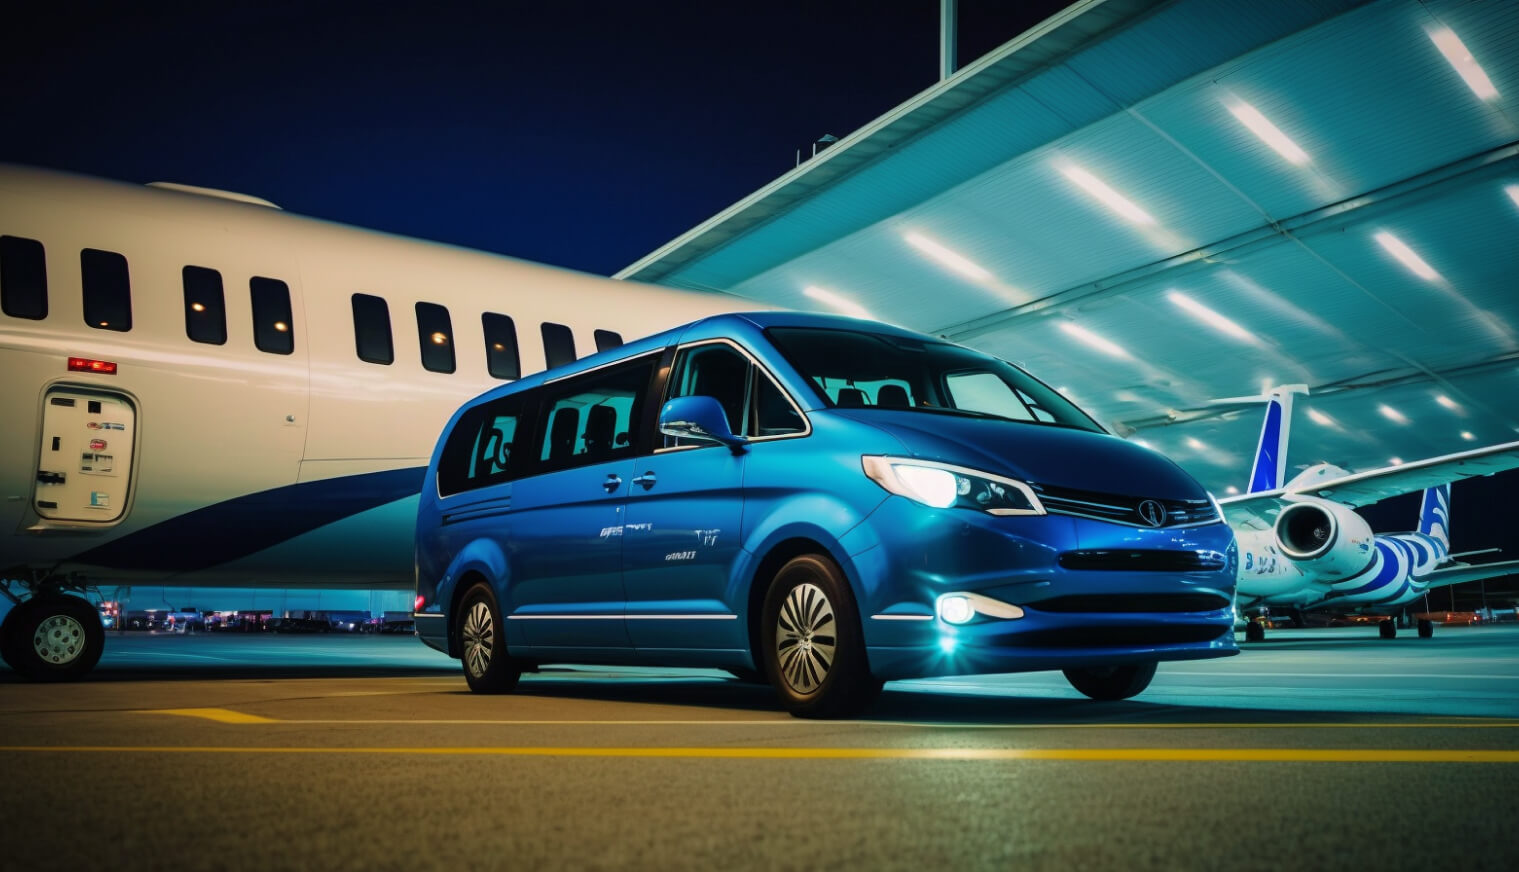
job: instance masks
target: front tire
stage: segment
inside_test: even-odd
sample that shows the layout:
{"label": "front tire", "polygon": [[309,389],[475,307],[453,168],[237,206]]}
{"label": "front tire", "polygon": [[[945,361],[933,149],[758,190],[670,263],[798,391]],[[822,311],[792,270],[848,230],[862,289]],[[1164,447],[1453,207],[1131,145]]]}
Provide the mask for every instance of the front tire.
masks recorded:
{"label": "front tire", "polygon": [[103,651],[105,634],[98,612],[85,600],[72,596],[47,596],[32,598],[16,606],[7,619],[4,637],[4,659],[21,675],[33,681],[70,681],[79,679],[92,670],[99,660]]}
{"label": "front tire", "polygon": [[1396,626],[1391,619],[1386,619],[1379,622],[1379,636],[1383,639],[1394,639],[1396,636]]}
{"label": "front tire", "polygon": [[1076,690],[1094,700],[1113,701],[1131,698],[1145,690],[1151,682],[1157,668],[1156,662],[1108,667],[1098,667],[1064,670],[1063,674]]}
{"label": "front tire", "polygon": [[520,664],[508,655],[500,612],[494,594],[489,585],[481,582],[469,589],[461,602],[460,613],[455,623],[455,640],[468,686],[473,693],[509,693],[518,683],[522,670]]}
{"label": "front tire", "polygon": [[879,694],[883,683],[870,674],[856,607],[846,581],[832,562],[814,555],[803,555],[789,561],[777,572],[766,593],[761,624],[761,649],[765,671],[783,706],[794,716],[808,718],[838,718],[856,714],[871,704]]}
{"label": "front tire", "polygon": [[1265,639],[1265,631],[1263,625],[1256,621],[1251,621],[1246,624],[1245,631],[1245,641],[1253,643],[1263,642]]}
{"label": "front tire", "polygon": [[1419,638],[1432,638],[1434,630],[1433,620],[1428,619],[1419,619],[1417,625],[1417,630]]}

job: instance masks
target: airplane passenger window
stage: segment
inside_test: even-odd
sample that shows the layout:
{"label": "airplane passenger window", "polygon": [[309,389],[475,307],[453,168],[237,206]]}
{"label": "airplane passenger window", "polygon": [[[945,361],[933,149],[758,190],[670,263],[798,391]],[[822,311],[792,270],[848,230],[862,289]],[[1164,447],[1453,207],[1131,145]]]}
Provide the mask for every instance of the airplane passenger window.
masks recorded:
{"label": "airplane passenger window", "polygon": [[82,249],[81,256],[84,320],[91,327],[120,331],[130,331],[132,324],[129,271],[125,257],[119,253],[93,249]]}
{"label": "airplane passenger window", "polygon": [[594,331],[593,335],[596,346],[598,352],[621,346],[623,343],[622,337],[616,332],[598,329]]}
{"label": "airplane passenger window", "polygon": [[48,311],[44,246],[39,241],[15,236],[0,236],[0,308],[7,316],[37,320],[45,319]]}
{"label": "airplane passenger window", "polygon": [[294,350],[293,319],[288,285],[280,280],[263,277],[252,277],[250,285],[255,345],[261,351],[278,354],[292,354]]}
{"label": "airplane passenger window", "polygon": [[392,332],[387,303],[382,297],[355,292],[351,298],[357,356],[361,361],[389,366],[394,359]]}
{"label": "airplane passenger window", "polygon": [[415,307],[419,335],[421,359],[424,368],[432,372],[452,373],[457,369],[452,336],[451,320],[447,308],[439,304],[419,302]]}
{"label": "airplane passenger window", "polygon": [[564,325],[545,321],[541,326],[541,330],[547,367],[552,368],[573,362],[577,357],[574,345],[573,333],[570,328]]}
{"label": "airplane passenger window", "polygon": [[513,320],[509,316],[487,312],[482,314],[482,325],[486,347],[488,373],[494,378],[509,380],[520,378],[521,370],[516,331]]}
{"label": "airplane passenger window", "polygon": [[216,270],[187,264],[182,271],[186,334],[194,342],[222,345],[227,342],[223,285],[221,274]]}

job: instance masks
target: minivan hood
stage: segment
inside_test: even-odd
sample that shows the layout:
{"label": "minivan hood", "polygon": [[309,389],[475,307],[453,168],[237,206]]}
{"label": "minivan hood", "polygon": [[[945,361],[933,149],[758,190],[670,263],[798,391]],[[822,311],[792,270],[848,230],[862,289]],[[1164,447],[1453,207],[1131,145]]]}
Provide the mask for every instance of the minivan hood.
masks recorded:
{"label": "minivan hood", "polygon": [[898,438],[913,457],[979,469],[1028,482],[1087,491],[1138,497],[1184,500],[1207,499],[1206,490],[1171,460],[1153,451],[1110,435],[1055,426],[921,412],[834,408],[828,413],[880,428]]}

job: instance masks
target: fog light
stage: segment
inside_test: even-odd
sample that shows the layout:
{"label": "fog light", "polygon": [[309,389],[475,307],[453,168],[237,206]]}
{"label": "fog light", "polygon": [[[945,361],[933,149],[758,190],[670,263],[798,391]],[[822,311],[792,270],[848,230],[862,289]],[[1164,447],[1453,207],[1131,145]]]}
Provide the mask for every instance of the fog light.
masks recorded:
{"label": "fog light", "polygon": [[957,625],[968,623],[974,616],[976,611],[969,597],[962,595],[947,595],[940,598],[938,602],[939,617],[947,623]]}
{"label": "fog light", "polygon": [[953,653],[957,645],[957,641],[954,637],[948,636],[942,636],[939,641],[939,646],[944,653],[948,654]]}

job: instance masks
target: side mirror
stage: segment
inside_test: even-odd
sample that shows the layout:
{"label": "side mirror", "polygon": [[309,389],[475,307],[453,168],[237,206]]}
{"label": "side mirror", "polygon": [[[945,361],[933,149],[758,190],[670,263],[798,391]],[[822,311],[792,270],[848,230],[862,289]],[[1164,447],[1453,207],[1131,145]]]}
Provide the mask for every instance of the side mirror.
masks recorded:
{"label": "side mirror", "polygon": [[747,442],[745,438],[732,434],[725,413],[718,400],[708,396],[685,396],[668,401],[661,409],[658,421],[659,432],[666,435],[715,442],[728,446],[735,454],[742,452]]}

